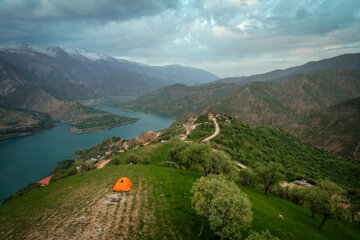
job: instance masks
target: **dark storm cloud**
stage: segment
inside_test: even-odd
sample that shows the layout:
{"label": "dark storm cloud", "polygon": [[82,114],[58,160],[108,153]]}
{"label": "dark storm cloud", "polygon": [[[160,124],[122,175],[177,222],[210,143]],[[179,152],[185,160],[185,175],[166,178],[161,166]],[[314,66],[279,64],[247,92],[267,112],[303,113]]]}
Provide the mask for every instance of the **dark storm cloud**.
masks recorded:
{"label": "dark storm cloud", "polygon": [[117,20],[124,20],[157,14],[166,9],[172,8],[176,8],[177,4],[176,0],[151,1],[137,0],[54,0],[2,0],[0,8],[0,19],[9,21],[28,20],[28,19],[33,21],[54,19],[69,20],[102,21]]}
{"label": "dark storm cloud", "polygon": [[152,64],[180,63],[201,67],[223,76],[249,74],[281,68],[356,50],[360,43],[360,0],[321,0],[317,1],[305,0],[200,0],[167,1],[135,0],[71,0],[0,0],[0,44],[15,43],[27,43],[41,45],[61,45],[106,53],[112,55]]}

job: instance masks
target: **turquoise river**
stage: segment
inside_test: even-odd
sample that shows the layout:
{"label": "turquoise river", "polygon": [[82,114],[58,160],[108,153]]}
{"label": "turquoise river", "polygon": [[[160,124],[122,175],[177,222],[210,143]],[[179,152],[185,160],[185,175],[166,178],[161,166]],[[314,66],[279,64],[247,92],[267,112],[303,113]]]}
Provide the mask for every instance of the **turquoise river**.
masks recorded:
{"label": "turquoise river", "polygon": [[32,182],[38,181],[48,176],[58,161],[70,158],[75,157],[73,151],[82,148],[87,149],[94,146],[103,140],[111,136],[118,136],[125,139],[130,139],[146,131],[150,130],[157,131],[168,127],[174,120],[172,117],[160,114],[150,114],[140,113],[122,109],[112,108],[106,105],[102,105],[97,108],[122,116],[132,117],[141,119],[139,121],[129,124],[116,127],[105,131],[81,134],[71,133],[69,124],[60,123],[57,127],[47,131],[35,134],[0,141],[0,201],[2,201],[7,197],[14,193],[21,188]]}

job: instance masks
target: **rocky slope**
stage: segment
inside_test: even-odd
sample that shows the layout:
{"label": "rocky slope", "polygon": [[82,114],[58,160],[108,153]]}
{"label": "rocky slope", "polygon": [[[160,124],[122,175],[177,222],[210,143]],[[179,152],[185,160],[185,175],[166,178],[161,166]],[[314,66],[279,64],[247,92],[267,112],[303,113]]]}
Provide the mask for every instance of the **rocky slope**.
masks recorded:
{"label": "rocky slope", "polygon": [[165,87],[144,95],[132,101],[117,105],[120,107],[132,109],[137,111],[166,113],[176,117],[179,119],[183,119],[190,116],[199,114],[227,96],[230,93],[236,90],[238,86],[231,84],[214,84],[191,87],[181,84],[177,84]]}
{"label": "rocky slope", "polygon": [[342,70],[335,70],[331,71],[316,71],[285,79],[279,82],[265,83],[251,83],[228,96],[211,109],[214,111],[219,111],[253,124],[270,125],[275,125],[279,126],[301,118],[306,117],[313,113],[327,108],[335,104],[360,96],[360,71]]}
{"label": "rocky slope", "polygon": [[319,148],[357,160],[360,160],[360,97],[347,101],[329,108],[305,119],[283,126],[284,129],[290,133]]}
{"label": "rocky slope", "polygon": [[26,135],[41,131],[46,130],[55,126],[55,122],[47,115],[36,112],[29,111],[13,110],[4,108],[0,108],[0,139],[4,139],[13,137]]}

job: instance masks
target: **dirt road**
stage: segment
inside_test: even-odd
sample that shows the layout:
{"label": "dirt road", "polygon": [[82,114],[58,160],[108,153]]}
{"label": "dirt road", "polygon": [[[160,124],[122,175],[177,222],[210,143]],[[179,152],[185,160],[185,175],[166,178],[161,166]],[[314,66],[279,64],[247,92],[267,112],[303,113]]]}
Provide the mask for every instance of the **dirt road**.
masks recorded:
{"label": "dirt road", "polygon": [[210,136],[206,138],[203,140],[201,141],[205,142],[209,141],[213,138],[217,136],[219,134],[220,130],[219,126],[216,120],[216,118],[211,119],[213,120],[215,125],[215,129],[214,133]]}

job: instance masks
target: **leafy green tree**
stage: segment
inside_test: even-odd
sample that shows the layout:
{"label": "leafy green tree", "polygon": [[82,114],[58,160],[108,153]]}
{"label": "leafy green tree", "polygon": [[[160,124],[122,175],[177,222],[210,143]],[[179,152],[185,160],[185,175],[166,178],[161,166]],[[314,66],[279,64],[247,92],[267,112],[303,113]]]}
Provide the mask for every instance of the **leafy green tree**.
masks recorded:
{"label": "leafy green tree", "polygon": [[228,188],[222,189],[211,202],[209,213],[209,221],[211,229],[213,230],[216,236],[220,237],[220,239],[241,239],[241,231],[251,226],[252,218],[251,203],[246,195],[240,191],[240,189],[232,182],[228,183]]}
{"label": "leafy green tree", "polygon": [[314,218],[316,213],[317,213],[320,208],[321,202],[320,196],[317,193],[317,188],[315,187],[309,187],[304,190],[304,206],[309,209],[312,213],[312,218]]}
{"label": "leafy green tree", "polygon": [[199,178],[193,185],[191,192],[193,195],[191,202],[193,208],[198,215],[202,216],[202,223],[199,235],[200,237],[202,235],[205,219],[205,217],[209,217],[210,226],[214,230],[215,234],[221,238],[230,238],[239,236],[241,230],[249,226],[252,220],[251,204],[246,195],[242,193],[238,187],[233,182],[227,181],[225,177],[218,175],[210,175],[208,176]]}
{"label": "leafy green tree", "polygon": [[182,153],[188,146],[188,144],[184,142],[177,142],[173,147],[169,149],[167,158],[168,158],[169,161],[174,162],[177,164],[179,169],[183,168],[182,167]]}
{"label": "leafy green tree", "polygon": [[246,239],[247,240],[280,240],[279,238],[272,235],[271,234],[268,230],[264,231],[263,231],[260,233],[253,231],[251,231],[249,235]]}
{"label": "leafy green tree", "polygon": [[255,173],[249,168],[243,168],[245,169],[241,169],[239,173],[239,183],[243,185],[244,186],[252,186],[254,184],[255,180]]}
{"label": "leafy green tree", "polygon": [[233,161],[231,160],[229,156],[222,151],[214,150],[212,150],[211,153],[210,165],[209,174],[222,174],[226,176],[230,179],[232,179],[235,175],[235,170]]}
{"label": "leafy green tree", "polygon": [[272,162],[268,163],[258,163],[255,168],[256,178],[258,183],[262,185],[264,190],[264,194],[267,195],[271,187],[278,183],[283,179],[283,175],[279,172],[282,168],[283,167],[279,164]]}
{"label": "leafy green tree", "polygon": [[199,235],[200,236],[202,235],[205,219],[205,217],[208,217],[210,208],[211,202],[214,198],[222,189],[226,187],[227,182],[224,177],[219,176],[215,175],[210,175],[206,177],[200,177],[193,185],[191,189],[193,196],[191,199],[191,204],[196,213],[202,217],[202,222],[201,229]]}
{"label": "leafy green tree", "polygon": [[190,169],[190,167],[195,170],[201,168],[205,176],[209,175],[211,166],[211,148],[208,144],[198,143],[193,143],[188,146],[184,151],[182,151],[181,157],[183,165],[185,165],[186,169]]}
{"label": "leafy green tree", "polygon": [[[343,191],[339,186],[334,183],[327,180],[322,180],[316,185],[312,187],[311,186],[312,190],[307,190],[313,194],[311,196],[316,198],[314,205],[316,205],[316,211],[324,215],[323,219],[321,223],[318,227],[318,229],[321,229],[329,216],[333,215],[337,215],[341,214],[341,208],[340,210],[336,204],[336,203],[342,195]],[[312,201],[309,197],[305,201],[305,207],[308,203],[307,202]]]}

